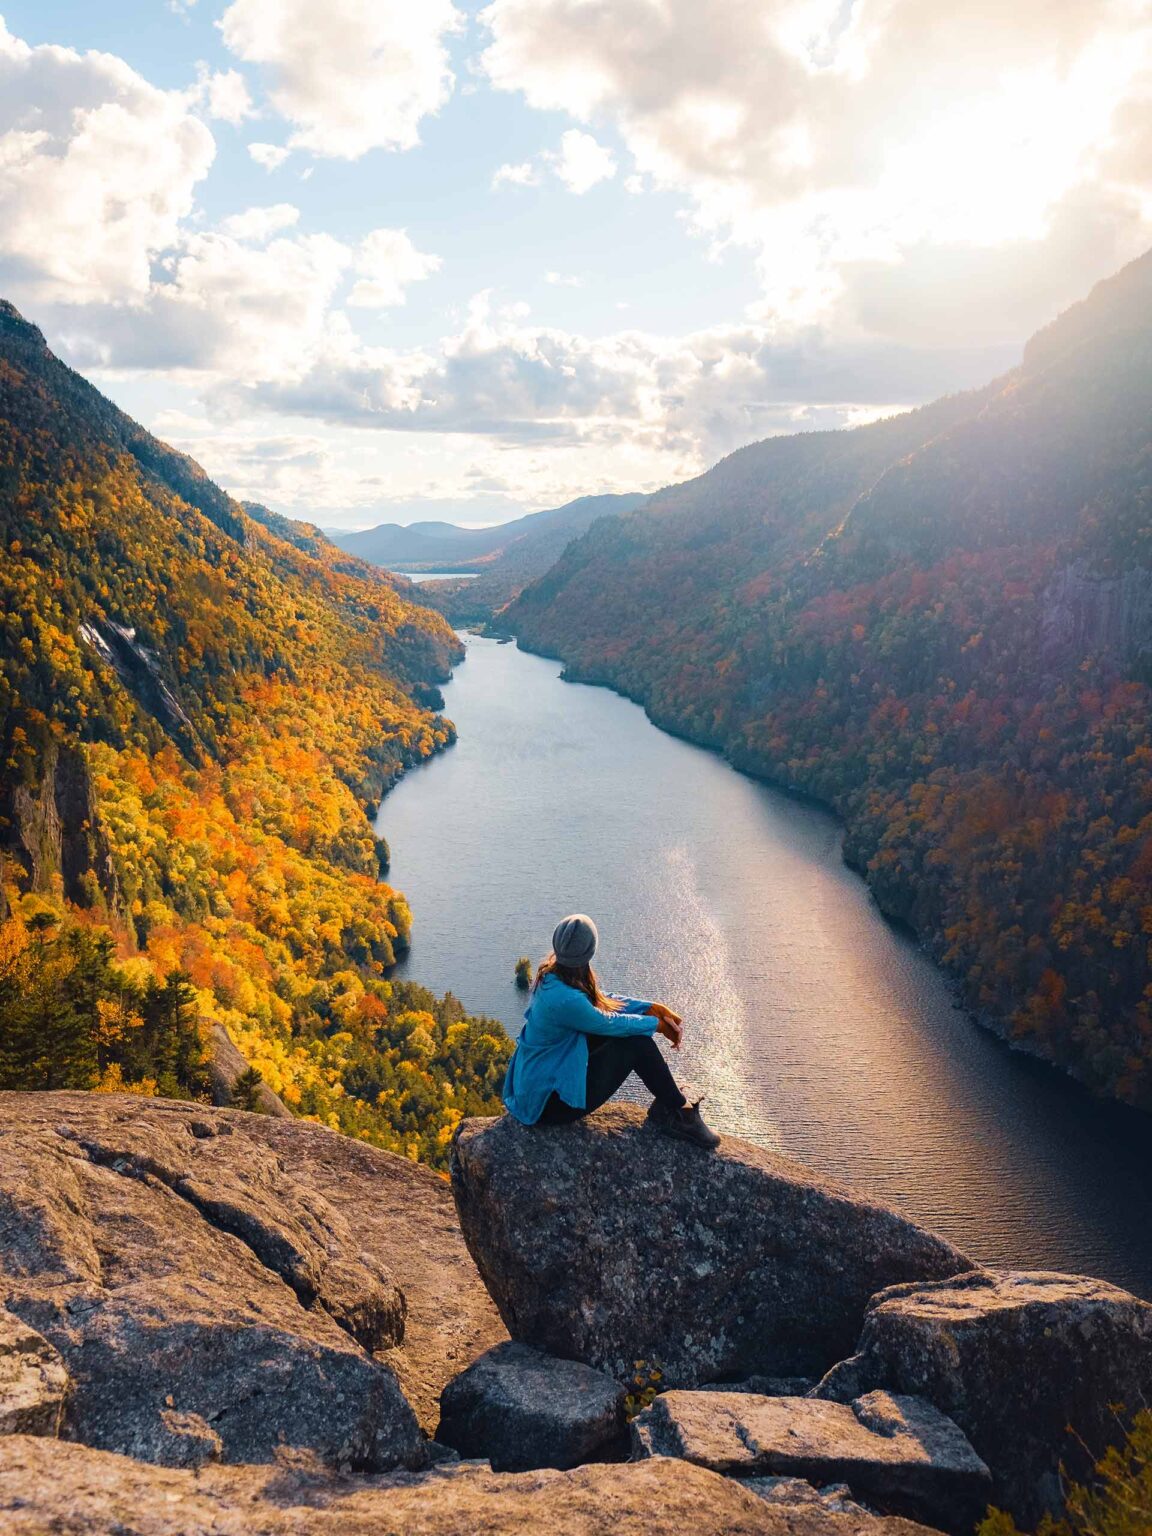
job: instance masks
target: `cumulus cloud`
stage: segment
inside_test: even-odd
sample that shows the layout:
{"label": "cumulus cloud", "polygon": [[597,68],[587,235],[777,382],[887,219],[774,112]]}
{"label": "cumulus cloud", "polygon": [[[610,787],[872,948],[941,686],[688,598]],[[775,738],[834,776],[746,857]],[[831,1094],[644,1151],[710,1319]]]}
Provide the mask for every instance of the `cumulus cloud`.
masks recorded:
{"label": "cumulus cloud", "polygon": [[284,203],[275,205],[252,207],[222,220],[219,227],[221,233],[241,241],[266,242],[274,235],[297,224],[300,216],[299,209],[289,204]]}
{"label": "cumulus cloud", "polygon": [[218,231],[185,234],[178,247],[160,261],[156,280],[139,304],[86,311],[83,320],[88,352],[74,341],[72,353],[90,366],[219,373],[242,379],[260,378],[304,366],[317,340],[330,328],[332,304],[355,256],[348,246],[325,234],[281,236],[262,244],[253,243],[254,219],[243,237]]}
{"label": "cumulus cloud", "polygon": [[447,100],[454,82],[445,41],[461,24],[460,14],[449,0],[325,0],[233,0],[219,22],[225,46],[237,57],[265,70],[272,106],[294,126],[288,146],[326,157],[357,159],[373,148],[408,149],[417,144],[421,119],[438,111]]}
{"label": "cumulus cloud", "polygon": [[279,146],[264,142],[252,142],[247,145],[249,155],[253,161],[269,172],[279,169],[289,157],[291,151],[287,147]]}
{"label": "cumulus cloud", "polygon": [[746,441],[776,432],[843,425],[929,396],[982,382],[1009,361],[1003,354],[973,350],[922,352],[874,343],[831,346],[815,332],[783,340],[755,323],[720,327],[677,338],[626,331],[595,339],[531,323],[522,306],[498,307],[485,293],[474,298],[465,325],[433,349],[406,351],[364,346],[347,332],[328,337],[305,368],[268,376],[239,389],[223,385],[215,404],[221,414],[250,411],[311,417],[336,425],[412,433],[467,433],[524,447],[634,448],[688,473]]}
{"label": "cumulus cloud", "polygon": [[[494,0],[480,16],[491,37],[482,59],[491,82],[544,110],[560,110],[586,122],[611,120],[650,183],[684,194],[699,232],[720,245],[734,240],[757,252],[767,318],[778,324],[884,325],[898,339],[967,335],[972,315],[970,282],[986,303],[985,328],[1013,338],[1145,245],[1152,234],[1152,15],[1133,0],[975,0],[959,6],[924,0],[845,4],[840,0],[716,0],[704,10],[689,0]],[[914,301],[906,308],[876,300],[905,282]],[[1069,230],[1074,221],[1092,233],[1079,244]]]}
{"label": "cumulus cloud", "polygon": [[[917,351],[876,343],[831,345],[816,331],[784,340],[758,324],[723,325],[676,338],[625,331],[595,339],[532,323],[523,305],[501,305],[480,293],[459,330],[430,348],[400,349],[365,345],[339,317],[290,316],[297,349],[259,354],[257,337],[241,338],[236,347],[249,355],[247,373],[236,363],[203,381],[204,424],[172,420],[173,435],[229,485],[251,495],[305,510],[361,507],[401,493],[465,497],[498,480],[528,505],[556,505],[576,494],[626,486],[648,488],[686,477],[746,442],[776,433],[857,425],[934,394],[984,381],[1009,361],[996,353]],[[274,424],[295,417],[302,423],[299,433]]]}
{"label": "cumulus cloud", "polygon": [[183,220],[192,209],[196,184],[207,174],[216,150],[210,131],[191,110],[187,93],[157,90],[116,56],[52,46],[31,47],[13,37],[0,19],[0,282],[21,301],[126,302],[148,293],[153,256],[173,243]]}
{"label": "cumulus cloud", "polygon": [[553,167],[558,178],[575,194],[582,195],[596,185],[615,176],[617,167],[612,154],[590,134],[574,129],[565,132],[561,138],[559,150],[552,159]]}
{"label": "cumulus cloud", "polygon": [[369,234],[360,244],[355,256],[355,268],[358,278],[348,297],[348,304],[353,307],[384,308],[404,304],[408,285],[428,278],[441,267],[440,257],[418,251],[405,230],[381,229]]}
{"label": "cumulus cloud", "polygon": [[206,375],[210,387],[247,386],[271,379],[297,379],[316,366],[318,360],[354,355],[360,345],[338,300],[349,281],[348,303],[379,308],[404,302],[406,287],[438,269],[439,259],[416,250],[405,232],[381,228],[353,246],[325,234],[283,234],[295,224],[298,211],[290,205],[250,209],[226,219],[216,230],[186,233],[176,247],[159,261],[156,278],[146,296],[133,306],[91,307],[62,325],[72,359],[80,366]]}
{"label": "cumulus cloud", "polygon": [[562,134],[558,149],[544,151],[533,160],[502,164],[493,175],[491,184],[494,190],[504,185],[535,186],[540,184],[546,172],[551,172],[575,195],[582,195],[598,184],[615,176],[617,165],[610,151],[588,133],[574,129]]}
{"label": "cumulus cloud", "polygon": [[212,71],[202,66],[197,87],[193,94],[193,100],[202,105],[207,116],[234,125],[240,124],[255,114],[247,84],[243,76],[236,70]]}
{"label": "cumulus cloud", "polygon": [[497,189],[504,184],[523,186],[531,186],[539,184],[541,177],[540,167],[533,161],[506,163],[498,167],[492,178],[492,188]]}

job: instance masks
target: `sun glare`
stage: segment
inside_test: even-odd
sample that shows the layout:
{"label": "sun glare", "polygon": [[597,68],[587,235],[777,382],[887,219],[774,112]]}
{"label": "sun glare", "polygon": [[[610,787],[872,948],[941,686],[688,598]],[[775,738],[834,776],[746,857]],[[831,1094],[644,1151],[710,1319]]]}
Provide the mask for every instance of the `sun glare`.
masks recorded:
{"label": "sun glare", "polygon": [[1047,71],[1004,78],[996,91],[940,113],[934,120],[918,123],[913,134],[891,154],[874,203],[874,211],[900,240],[928,239],[988,245],[1043,236],[1052,206],[1084,175],[1087,161],[1106,137],[1123,77],[1139,66],[1136,58],[1121,59],[1113,48],[1093,50],[1082,58],[1066,79]]}

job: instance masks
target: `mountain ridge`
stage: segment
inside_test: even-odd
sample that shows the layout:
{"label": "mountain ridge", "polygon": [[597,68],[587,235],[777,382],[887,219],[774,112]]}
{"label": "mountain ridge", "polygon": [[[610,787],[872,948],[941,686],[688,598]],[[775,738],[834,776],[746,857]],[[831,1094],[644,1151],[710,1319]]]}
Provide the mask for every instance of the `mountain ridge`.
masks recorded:
{"label": "mountain ridge", "polygon": [[1016,1044],[1058,1063],[1100,1091],[1152,1108],[1152,990],[1147,990],[1146,914],[1152,910],[1152,744],[1148,737],[1152,638],[1152,253],[1105,282],[1030,341],[1021,366],[982,388],[851,432],[772,440],[746,448],[582,539],[506,609],[501,622],[526,646],[564,659],[567,677],[610,685],[643,703],[656,723],[725,752],[737,766],[832,804],[847,822],[845,849],[887,912],[910,923],[958,982],[969,1009]]}
{"label": "mountain ridge", "polygon": [[225,1031],[262,1079],[291,1109],[413,1155],[444,1161],[447,1135],[468,1104],[492,1106],[509,1045],[500,1026],[466,1018],[459,1004],[385,975],[407,944],[412,917],[402,894],[379,879],[388,856],[366,815],[398,775],[455,739],[437,690],[462,648],[441,617],[403,594],[404,583],[289,524],[275,530],[250,517],[192,461],[159,442],[50,353],[40,332],[8,305],[0,313],[0,754],[0,1087],[99,1088],[206,1097],[212,1032]]}
{"label": "mountain ridge", "polygon": [[629,508],[647,499],[641,492],[583,496],[557,507],[534,512],[486,528],[470,528],[442,521],[422,522],[407,525],[384,523],[370,529],[330,534],[333,543],[376,564],[409,567],[414,569],[450,566],[469,569],[492,562],[522,540],[560,528],[571,529],[570,538],[590,524],[597,517]]}

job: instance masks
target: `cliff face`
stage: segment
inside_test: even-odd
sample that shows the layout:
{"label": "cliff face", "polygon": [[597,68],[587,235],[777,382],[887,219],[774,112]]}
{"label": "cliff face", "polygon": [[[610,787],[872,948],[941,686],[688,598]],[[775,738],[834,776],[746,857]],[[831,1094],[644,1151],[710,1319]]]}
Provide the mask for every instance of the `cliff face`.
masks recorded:
{"label": "cliff face", "polygon": [[1152,569],[1137,568],[1110,575],[1100,575],[1080,564],[1060,568],[1041,595],[1041,651],[1047,665],[1055,669],[1070,655],[1105,655],[1130,670],[1145,669],[1152,652]]}
{"label": "cliff face", "polygon": [[[107,837],[101,825],[88,763],[77,745],[52,745],[46,752],[41,782],[18,786],[12,794],[9,833],[9,853],[19,884],[34,891],[49,891],[59,882],[64,899],[78,907],[98,911],[123,923],[126,913]],[[4,860],[0,856],[0,886],[4,883]]]}
{"label": "cliff face", "polygon": [[507,610],[505,621],[524,645],[563,658],[570,678],[610,684],[643,703],[656,722],[726,752],[737,766],[830,801],[847,820],[846,850],[887,910],[914,922],[933,953],[958,979],[970,1008],[1013,1041],[1064,1066],[1097,1089],[1152,1108],[1152,1000],[1147,997],[1141,915],[1152,902],[1152,693],[1152,253],[1107,283],[1030,342],[1021,367],[983,390],[855,431],[759,443],[583,539]]}

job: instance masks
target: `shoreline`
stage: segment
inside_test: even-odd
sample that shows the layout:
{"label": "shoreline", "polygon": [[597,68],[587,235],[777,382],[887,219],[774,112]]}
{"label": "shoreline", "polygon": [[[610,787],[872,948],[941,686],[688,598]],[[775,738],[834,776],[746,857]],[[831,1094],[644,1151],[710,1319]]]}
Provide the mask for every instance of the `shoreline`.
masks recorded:
{"label": "shoreline", "polygon": [[953,996],[953,1006],[971,1025],[995,1039],[1002,1047],[1072,1085],[1091,1103],[1108,1105],[1141,1126],[1152,1125],[1152,1115],[1121,1099],[1097,1092],[1074,1072],[1034,1047],[1010,1038],[997,1019],[972,1008],[961,997],[961,979],[934,954],[932,939],[899,913],[884,907],[862,866],[845,852],[845,840],[850,830],[848,823],[832,803],[737,760],[721,743],[700,739],[687,730],[659,720],[644,699],[613,682],[595,676],[573,673],[563,655],[526,643],[519,635],[507,630],[502,632],[483,631],[485,637],[503,643],[512,639],[520,651],[561,665],[560,682],[603,688],[638,706],[655,729],[719,758],[734,771],[808,808],[816,809],[833,818],[840,831],[840,856],[844,865],[862,882],[878,915],[891,929],[908,939],[933,966]]}

